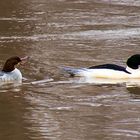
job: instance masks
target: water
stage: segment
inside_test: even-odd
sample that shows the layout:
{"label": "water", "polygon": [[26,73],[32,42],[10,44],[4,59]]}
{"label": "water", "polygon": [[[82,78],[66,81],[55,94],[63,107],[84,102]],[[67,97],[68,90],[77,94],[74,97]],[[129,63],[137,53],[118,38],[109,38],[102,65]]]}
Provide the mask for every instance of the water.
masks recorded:
{"label": "water", "polygon": [[5,0],[0,2],[0,64],[1,68],[7,58],[14,55],[23,56],[30,56],[30,60],[26,65],[19,68],[22,72],[25,79],[22,85],[15,85],[9,84],[0,87],[0,139],[3,140],[87,140],[125,140],[138,140],[140,136],[140,92],[139,81],[132,86],[128,85],[124,83],[120,84],[106,84],[84,83],[76,83],[70,78],[62,73],[58,67],[62,66],[86,67],[98,64],[109,63],[113,63],[124,66],[127,58],[135,53],[139,53],[140,37],[140,1],[136,0],[99,0],[43,0]]}

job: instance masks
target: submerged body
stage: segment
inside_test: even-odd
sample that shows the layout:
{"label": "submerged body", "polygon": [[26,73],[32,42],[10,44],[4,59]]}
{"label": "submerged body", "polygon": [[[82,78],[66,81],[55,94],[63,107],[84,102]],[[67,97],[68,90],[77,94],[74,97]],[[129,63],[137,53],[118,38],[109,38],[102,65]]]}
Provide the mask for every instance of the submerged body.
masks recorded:
{"label": "submerged body", "polygon": [[139,67],[140,63],[140,55],[138,54],[131,56],[127,61],[127,66],[125,69],[124,67],[113,64],[106,64],[95,66],[94,66],[87,68],[75,68],[67,67],[63,67],[63,70],[70,74],[72,76],[77,76],[89,78],[95,78],[112,79],[140,79],[140,71]]}

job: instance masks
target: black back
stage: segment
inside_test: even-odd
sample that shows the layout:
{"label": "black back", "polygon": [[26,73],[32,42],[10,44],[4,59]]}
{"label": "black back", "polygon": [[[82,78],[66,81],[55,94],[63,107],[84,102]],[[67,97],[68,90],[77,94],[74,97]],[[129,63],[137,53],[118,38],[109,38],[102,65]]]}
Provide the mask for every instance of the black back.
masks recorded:
{"label": "black back", "polygon": [[93,66],[89,67],[89,69],[110,69],[120,71],[122,71],[130,74],[124,67],[113,64],[105,64],[101,65]]}

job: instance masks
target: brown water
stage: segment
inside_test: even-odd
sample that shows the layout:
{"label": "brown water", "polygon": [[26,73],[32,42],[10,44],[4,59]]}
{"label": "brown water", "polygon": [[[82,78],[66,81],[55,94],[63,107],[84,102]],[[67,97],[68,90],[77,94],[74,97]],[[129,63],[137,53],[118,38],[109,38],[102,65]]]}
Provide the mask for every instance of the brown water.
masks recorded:
{"label": "brown water", "polygon": [[64,66],[85,67],[105,63],[113,63],[125,66],[126,59],[132,54],[139,53],[140,39],[140,1],[136,0],[48,0],[0,0],[0,65],[1,67],[7,57],[15,55],[23,56],[28,55],[30,59],[26,66],[19,67],[26,79],[21,86],[7,85],[0,87],[0,140],[140,140],[140,87],[136,86],[128,87],[124,84],[104,84],[100,85],[91,83],[74,83],[66,76],[61,73],[58,67],[64,65]]}

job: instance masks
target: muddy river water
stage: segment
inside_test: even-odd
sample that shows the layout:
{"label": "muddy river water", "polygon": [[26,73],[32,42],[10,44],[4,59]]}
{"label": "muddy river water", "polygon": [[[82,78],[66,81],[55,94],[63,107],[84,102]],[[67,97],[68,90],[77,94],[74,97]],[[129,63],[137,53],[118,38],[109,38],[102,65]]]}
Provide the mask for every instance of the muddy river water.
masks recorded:
{"label": "muddy river water", "polygon": [[22,85],[13,85],[9,84],[0,87],[0,140],[140,140],[140,84],[136,85],[118,84],[103,84],[71,82],[71,78],[61,72],[59,68],[61,66],[86,67],[106,63],[112,63],[124,66],[128,57],[132,55],[140,52],[140,0],[0,0],[0,64],[1,68],[7,58],[14,55],[23,56],[31,56],[26,65],[18,67],[22,72],[24,79]]}

